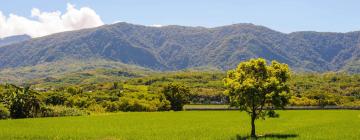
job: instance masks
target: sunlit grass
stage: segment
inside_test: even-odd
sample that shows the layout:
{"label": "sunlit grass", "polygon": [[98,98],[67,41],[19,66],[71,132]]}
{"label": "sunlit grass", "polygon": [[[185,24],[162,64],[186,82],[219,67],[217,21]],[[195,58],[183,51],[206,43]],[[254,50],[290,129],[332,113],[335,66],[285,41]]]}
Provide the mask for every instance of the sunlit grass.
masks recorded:
{"label": "sunlit grass", "polygon": [[[245,137],[249,134],[250,126],[250,120],[246,113],[241,113],[238,111],[185,111],[181,112],[150,112],[122,113],[111,113],[100,115],[75,117],[44,118],[9,120],[0,120],[0,140],[17,139],[30,139],[34,140],[57,139],[71,139],[75,140],[79,139],[86,140],[90,139],[103,140],[137,140],[141,139],[188,140],[209,139],[220,140],[227,140]],[[360,111],[348,110],[330,110],[322,111],[318,110],[314,111],[280,111],[280,118],[275,118],[257,121],[257,134],[269,136],[262,138],[272,139],[284,136],[285,137],[295,139],[360,139]]]}
{"label": "sunlit grass", "polygon": [[222,104],[216,105],[210,105],[212,104],[207,105],[199,104],[200,105],[194,104],[190,104],[192,105],[185,105],[184,107],[185,111],[187,109],[225,109],[229,108],[229,105],[220,105]]}

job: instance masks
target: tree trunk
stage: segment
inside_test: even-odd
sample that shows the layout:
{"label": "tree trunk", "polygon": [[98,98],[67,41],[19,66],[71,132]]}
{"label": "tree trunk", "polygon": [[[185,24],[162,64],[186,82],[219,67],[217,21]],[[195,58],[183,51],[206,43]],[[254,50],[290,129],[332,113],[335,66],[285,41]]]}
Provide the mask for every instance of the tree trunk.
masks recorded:
{"label": "tree trunk", "polygon": [[251,137],[256,137],[255,126],[255,122],[256,116],[254,112],[251,116]]}

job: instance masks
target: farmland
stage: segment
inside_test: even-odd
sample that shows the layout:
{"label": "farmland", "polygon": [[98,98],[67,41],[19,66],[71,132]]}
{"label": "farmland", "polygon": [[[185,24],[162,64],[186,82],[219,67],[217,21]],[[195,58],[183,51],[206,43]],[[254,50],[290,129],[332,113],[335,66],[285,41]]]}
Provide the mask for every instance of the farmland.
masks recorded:
{"label": "farmland", "polygon": [[[0,140],[11,139],[17,140],[24,139],[36,140],[55,139],[61,140],[63,139],[82,140],[92,139],[97,140],[117,140],[148,139],[165,139],[172,140],[193,139],[218,140],[245,139],[249,134],[250,128],[249,124],[250,118],[246,113],[237,111],[183,111],[179,112],[130,112],[108,113],[96,115],[73,117],[39,118],[8,120],[0,120]],[[266,118],[266,121],[260,120],[257,121],[257,132],[260,138],[271,139],[279,139],[283,138],[298,139],[360,139],[360,111],[354,110],[316,110],[308,111],[303,110],[299,111],[279,111],[280,118]]]}
{"label": "farmland", "polygon": [[[0,84],[0,119],[5,119],[0,121],[0,140],[46,140],[50,139],[63,140],[148,140],[152,139],[181,140],[195,139],[216,140],[239,140],[255,137],[262,139],[360,139],[360,112],[356,110],[297,110],[277,111],[278,115],[272,110],[268,111],[262,110],[268,107],[275,109],[285,107],[285,109],[297,108],[310,109],[336,109],[359,108],[360,102],[360,75],[343,73],[315,73],[293,74],[288,82],[289,74],[278,74],[284,78],[278,80],[272,71],[259,82],[251,84],[242,84],[243,79],[229,80],[238,82],[234,85],[245,85],[254,90],[235,89],[226,82],[232,77],[222,72],[183,71],[158,73],[135,73],[123,71],[115,71],[100,70],[68,76],[53,78],[37,79],[29,84],[18,85],[10,83]],[[252,80],[258,77],[250,72],[242,77]],[[110,79],[97,81],[98,73],[106,75]],[[254,105],[245,107],[253,109],[242,112],[235,109],[245,109],[244,105]],[[239,98],[242,104],[233,96],[241,96],[245,98]],[[258,66],[265,66],[265,60],[259,59],[263,64]],[[255,99],[262,99],[259,103],[254,103]],[[263,70],[271,70],[276,68],[263,68]],[[287,73],[285,64],[283,73]],[[214,110],[212,111],[194,111],[196,110]],[[264,121],[261,117],[270,117]],[[257,108],[263,104],[265,108]],[[254,112],[249,115],[244,112]],[[232,111],[223,109],[227,109],[231,107]],[[118,75],[113,78],[112,74]],[[281,80],[284,84],[279,84]]]}

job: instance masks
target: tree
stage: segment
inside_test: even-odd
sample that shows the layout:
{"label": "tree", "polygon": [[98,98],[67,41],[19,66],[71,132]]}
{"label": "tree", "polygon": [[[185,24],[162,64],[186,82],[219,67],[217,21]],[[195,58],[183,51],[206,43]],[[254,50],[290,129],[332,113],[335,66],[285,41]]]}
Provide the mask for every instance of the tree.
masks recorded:
{"label": "tree", "polygon": [[190,91],[189,88],[183,85],[170,83],[163,88],[163,92],[166,98],[166,99],[170,101],[171,109],[171,110],[178,111],[182,110],[184,105],[189,102]]}
{"label": "tree", "polygon": [[23,88],[18,87],[14,85],[9,85],[7,86],[12,87],[13,90],[9,92],[8,99],[9,97],[9,101],[7,103],[9,107],[11,117],[14,118],[23,118],[36,117],[40,111],[41,101],[40,101],[37,96],[39,94],[35,92],[31,90],[30,91],[30,86],[27,86]]}
{"label": "tree", "polygon": [[224,80],[224,84],[226,88],[225,94],[229,96],[231,106],[239,107],[240,110],[246,112],[250,115],[251,119],[251,137],[256,137],[255,128],[255,120],[259,118],[264,118],[268,111],[264,108],[272,109],[270,110],[284,107],[288,102],[290,89],[287,83],[290,76],[289,68],[286,64],[282,64],[276,61],[272,61],[271,65],[267,65],[266,60],[261,58],[256,59],[251,59],[248,61],[242,62],[238,65],[236,69],[228,71],[226,78]]}

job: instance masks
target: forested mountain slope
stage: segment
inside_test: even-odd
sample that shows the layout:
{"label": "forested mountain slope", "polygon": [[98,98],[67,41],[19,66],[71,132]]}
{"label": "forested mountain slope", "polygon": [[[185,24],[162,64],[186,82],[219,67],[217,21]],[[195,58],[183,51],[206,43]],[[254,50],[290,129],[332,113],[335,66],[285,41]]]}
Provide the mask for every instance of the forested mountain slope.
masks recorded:
{"label": "forested mountain slope", "polygon": [[353,72],[360,72],[359,60],[360,56],[360,32],[338,33],[308,32],[296,32],[288,34],[275,31],[265,27],[251,24],[237,24],[213,28],[175,26],[153,27],[129,24],[127,23],[118,23],[94,28],[75,31],[59,33],[43,37],[33,39],[23,42],[6,46],[0,47],[0,69],[28,66],[34,66],[45,63],[53,63],[59,61],[65,61],[77,60],[77,61],[93,59],[112,61],[149,68],[156,70],[176,70],[197,67],[214,67],[225,70],[233,68],[241,61],[256,57],[262,57],[268,60],[277,60],[289,64],[292,69],[299,71],[315,71],[319,72],[328,71],[338,71],[345,70]]}

